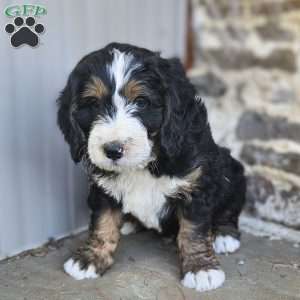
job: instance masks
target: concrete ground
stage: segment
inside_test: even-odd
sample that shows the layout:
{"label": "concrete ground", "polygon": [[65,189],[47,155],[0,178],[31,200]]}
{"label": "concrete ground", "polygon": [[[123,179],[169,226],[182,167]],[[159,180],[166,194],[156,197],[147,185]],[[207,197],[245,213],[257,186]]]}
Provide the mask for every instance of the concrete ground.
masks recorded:
{"label": "concrete ground", "polygon": [[222,288],[210,292],[200,293],[181,287],[179,280],[179,271],[175,245],[168,244],[153,233],[149,232],[123,237],[115,257],[117,263],[101,278],[94,280],[75,281],[64,273],[62,269],[63,263],[84,237],[83,235],[67,239],[61,242],[52,242],[48,246],[0,263],[0,300],[36,300],[40,299],[93,300],[99,299],[112,300],[158,299],[163,300],[192,299],[211,300],[249,300],[256,299],[261,300],[300,299],[300,249],[298,245],[282,241],[259,238],[244,234],[242,240],[242,248],[235,254],[227,256],[221,256],[220,259],[227,276],[227,280]]}

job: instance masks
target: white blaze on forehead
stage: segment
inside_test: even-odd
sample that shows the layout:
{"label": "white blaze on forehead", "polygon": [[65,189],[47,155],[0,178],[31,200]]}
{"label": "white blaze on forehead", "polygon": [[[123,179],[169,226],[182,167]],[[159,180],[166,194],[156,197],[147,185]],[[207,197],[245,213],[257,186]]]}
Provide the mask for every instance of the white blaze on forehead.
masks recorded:
{"label": "white blaze on forehead", "polygon": [[111,65],[108,67],[111,79],[114,79],[116,87],[115,90],[115,94],[118,93],[119,89],[123,87],[126,82],[127,82],[132,72],[133,71],[140,66],[138,63],[133,62],[134,58],[132,54],[127,53],[123,53],[116,49],[113,49],[112,52],[113,56],[113,60]]}
{"label": "white blaze on forehead", "polygon": [[140,122],[137,118],[133,117],[131,113],[133,112],[135,108],[134,105],[126,105],[125,99],[120,95],[120,91],[123,86],[127,83],[133,70],[135,70],[139,65],[133,61],[134,59],[133,55],[129,53],[123,53],[116,49],[112,49],[113,58],[112,62],[109,67],[109,71],[111,78],[115,83],[115,91],[113,97],[113,102],[115,106],[116,110],[116,115],[111,119],[109,121],[107,125],[112,129],[111,131],[117,139],[123,141],[129,138],[133,138],[137,139],[144,138],[145,134],[145,130]]}
{"label": "white blaze on forehead", "polygon": [[112,50],[113,59],[111,65],[108,66],[108,70],[111,78],[115,83],[115,91],[113,97],[113,102],[116,108],[117,112],[116,119],[120,118],[124,120],[124,115],[127,115],[128,119],[130,116],[130,112],[134,109],[133,105],[125,107],[126,103],[125,99],[120,95],[120,91],[124,85],[128,82],[131,74],[134,70],[140,66],[140,64],[134,62],[134,58],[132,54],[128,53],[123,53],[116,49]]}

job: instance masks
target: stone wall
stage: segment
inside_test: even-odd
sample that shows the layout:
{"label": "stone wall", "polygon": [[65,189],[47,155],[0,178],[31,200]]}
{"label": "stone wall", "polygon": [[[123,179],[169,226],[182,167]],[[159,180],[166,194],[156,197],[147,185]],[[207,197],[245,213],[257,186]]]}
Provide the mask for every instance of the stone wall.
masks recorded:
{"label": "stone wall", "polygon": [[194,0],[194,27],[196,50],[196,59],[195,66],[190,73],[200,95],[207,104],[213,134],[218,142],[231,148],[233,155],[242,159],[246,166],[248,178],[247,211],[263,219],[283,224],[300,230],[300,34],[300,0],[271,0],[267,1],[235,0]]}

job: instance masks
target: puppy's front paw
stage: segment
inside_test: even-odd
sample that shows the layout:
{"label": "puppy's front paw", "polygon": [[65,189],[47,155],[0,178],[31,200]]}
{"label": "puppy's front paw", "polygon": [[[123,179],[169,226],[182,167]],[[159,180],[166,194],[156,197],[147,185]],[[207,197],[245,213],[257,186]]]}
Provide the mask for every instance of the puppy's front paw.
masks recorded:
{"label": "puppy's front paw", "polygon": [[75,279],[77,280],[88,279],[93,279],[98,277],[98,275],[96,272],[96,267],[92,264],[88,265],[86,268],[82,268],[79,260],[76,261],[72,258],[71,258],[65,262],[64,267],[64,271]]}
{"label": "puppy's front paw", "polygon": [[202,292],[215,289],[219,287],[224,283],[225,279],[225,274],[222,270],[218,269],[210,269],[206,271],[202,270],[201,270],[196,273],[190,272],[186,273],[182,281],[182,283],[185,287],[189,288],[193,288],[200,292]]}
{"label": "puppy's front paw", "polygon": [[215,240],[213,244],[213,247],[215,251],[217,254],[228,253],[232,253],[236,251],[240,248],[240,241],[229,235],[224,236],[220,235],[218,235]]}

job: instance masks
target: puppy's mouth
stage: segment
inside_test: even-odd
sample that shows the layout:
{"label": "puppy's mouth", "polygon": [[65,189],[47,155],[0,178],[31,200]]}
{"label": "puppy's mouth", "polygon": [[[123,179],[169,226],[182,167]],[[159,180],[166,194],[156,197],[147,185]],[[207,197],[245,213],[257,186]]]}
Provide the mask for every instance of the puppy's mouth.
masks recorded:
{"label": "puppy's mouth", "polygon": [[155,160],[155,157],[151,155],[149,158],[142,160],[138,162],[131,162],[127,159],[126,158],[115,160],[104,159],[102,162],[97,164],[100,168],[107,170],[113,171],[117,171],[121,172],[123,170],[128,170],[143,169],[147,168],[148,165]]}

